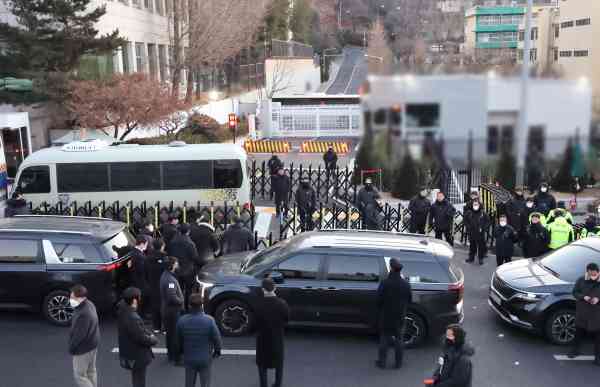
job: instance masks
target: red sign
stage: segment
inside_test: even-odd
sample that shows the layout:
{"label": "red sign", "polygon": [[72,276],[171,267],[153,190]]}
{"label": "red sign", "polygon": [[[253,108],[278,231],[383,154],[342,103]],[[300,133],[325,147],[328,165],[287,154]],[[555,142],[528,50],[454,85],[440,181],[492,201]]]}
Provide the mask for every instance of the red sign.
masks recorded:
{"label": "red sign", "polygon": [[234,113],[230,113],[228,116],[229,128],[231,129],[235,129],[237,125],[237,117]]}

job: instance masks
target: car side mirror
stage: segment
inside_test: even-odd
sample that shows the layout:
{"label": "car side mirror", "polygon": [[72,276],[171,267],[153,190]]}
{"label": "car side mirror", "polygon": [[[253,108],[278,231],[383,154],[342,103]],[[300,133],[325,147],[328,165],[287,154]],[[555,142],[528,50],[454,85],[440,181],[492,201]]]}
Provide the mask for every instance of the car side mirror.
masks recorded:
{"label": "car side mirror", "polygon": [[280,284],[284,282],[284,278],[283,274],[277,271],[271,271],[264,277],[267,278],[271,278],[276,284]]}

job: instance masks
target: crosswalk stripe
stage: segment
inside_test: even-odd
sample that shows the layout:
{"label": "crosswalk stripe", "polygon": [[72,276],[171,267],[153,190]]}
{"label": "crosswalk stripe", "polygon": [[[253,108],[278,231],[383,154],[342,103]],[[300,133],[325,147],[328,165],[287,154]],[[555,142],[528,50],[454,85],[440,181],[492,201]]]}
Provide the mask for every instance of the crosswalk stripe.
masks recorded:
{"label": "crosswalk stripe", "polygon": [[569,358],[568,356],[564,355],[554,355],[555,360],[560,361],[594,361],[595,357],[586,355],[578,356],[574,358]]}
{"label": "crosswalk stripe", "polygon": [[[231,355],[252,356],[256,356],[256,350],[229,349],[223,349],[221,352],[222,355]],[[167,348],[153,347],[151,351],[155,354],[166,355],[167,353]],[[119,353],[119,348],[116,347],[110,352],[115,353]]]}

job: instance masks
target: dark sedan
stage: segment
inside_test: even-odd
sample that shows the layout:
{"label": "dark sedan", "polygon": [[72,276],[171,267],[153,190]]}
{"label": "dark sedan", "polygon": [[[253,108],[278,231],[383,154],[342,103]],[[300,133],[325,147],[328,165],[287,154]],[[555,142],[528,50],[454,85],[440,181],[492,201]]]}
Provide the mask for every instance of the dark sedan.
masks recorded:
{"label": "dark sedan", "polygon": [[572,292],[575,281],[584,274],[587,263],[594,262],[600,265],[600,238],[592,237],[575,242],[538,259],[523,259],[500,266],[493,275],[490,287],[488,303],[498,316],[511,325],[544,335],[547,339],[556,344],[567,345],[571,343],[575,334],[575,301]]}

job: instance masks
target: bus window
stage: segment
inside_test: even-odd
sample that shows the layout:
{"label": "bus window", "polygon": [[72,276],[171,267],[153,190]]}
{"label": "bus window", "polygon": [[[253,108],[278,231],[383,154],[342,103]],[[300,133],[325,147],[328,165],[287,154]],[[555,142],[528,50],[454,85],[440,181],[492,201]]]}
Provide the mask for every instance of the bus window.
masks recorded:
{"label": "bus window", "polygon": [[211,161],[177,161],[175,162],[163,162],[163,185],[165,190],[202,189],[212,188]]}
{"label": "bus window", "polygon": [[33,166],[25,169],[21,172],[18,184],[18,188],[25,194],[35,194],[50,193],[50,174],[48,166]]}
{"label": "bus window", "polygon": [[238,160],[215,160],[213,165],[214,165],[213,173],[214,179],[214,188],[241,188],[243,177],[243,173],[240,161]]}
{"label": "bus window", "polygon": [[111,191],[150,191],[154,190],[158,191],[161,189],[160,174],[160,162],[130,162],[128,163],[114,163],[110,164],[111,178]]}
{"label": "bus window", "polygon": [[85,164],[81,163],[66,163],[64,164],[57,164],[57,184],[59,193],[97,192],[105,192],[109,191],[108,173],[108,165],[105,163],[89,163]]}

